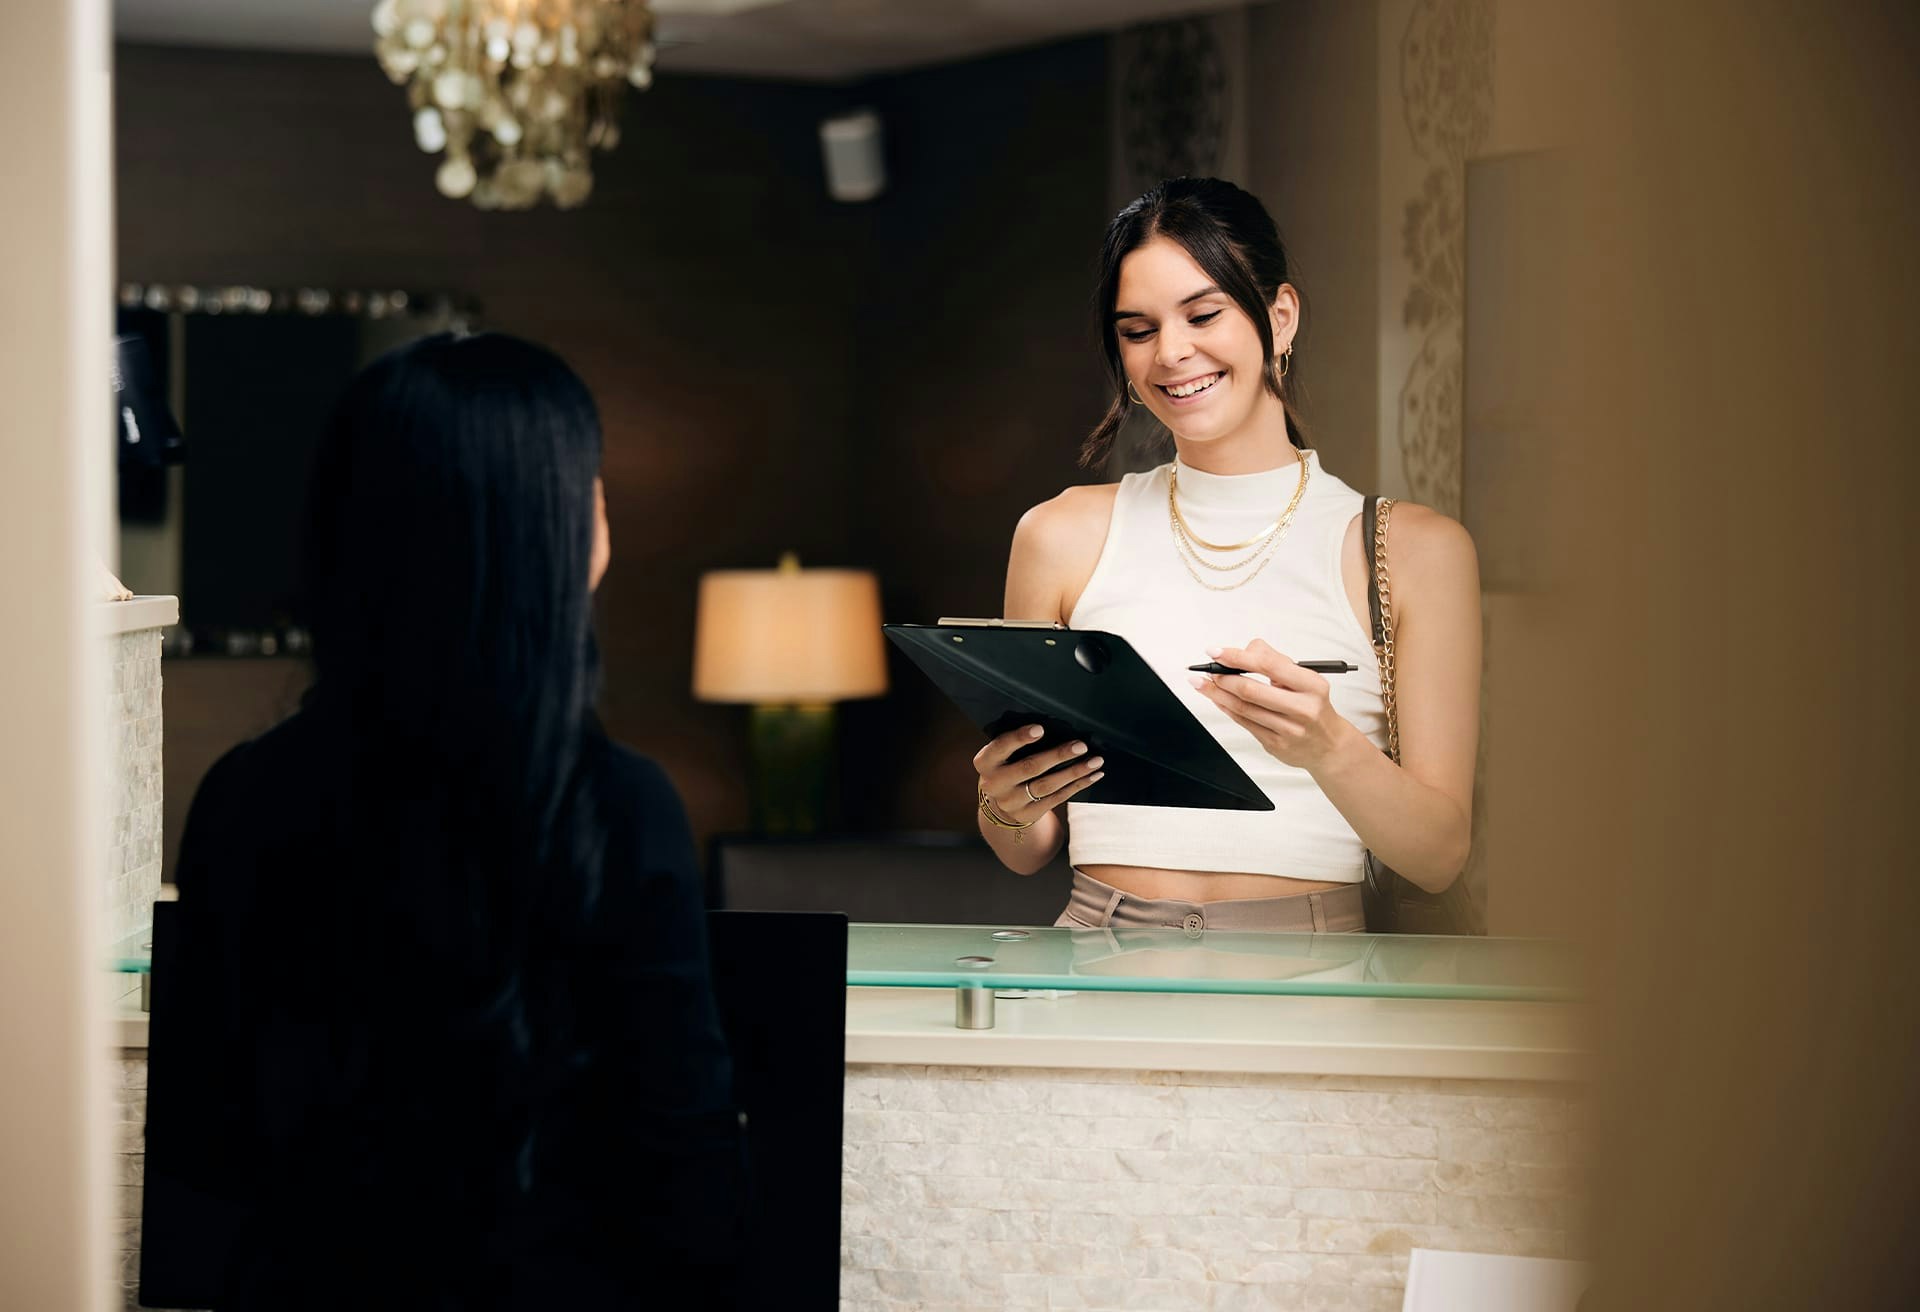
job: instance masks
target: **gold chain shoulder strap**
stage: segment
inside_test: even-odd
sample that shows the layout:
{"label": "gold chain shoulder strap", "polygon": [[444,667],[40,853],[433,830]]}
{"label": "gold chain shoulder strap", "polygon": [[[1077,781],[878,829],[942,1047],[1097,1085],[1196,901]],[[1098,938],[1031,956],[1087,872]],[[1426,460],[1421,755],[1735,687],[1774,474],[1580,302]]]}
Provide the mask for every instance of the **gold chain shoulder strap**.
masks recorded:
{"label": "gold chain shoulder strap", "polygon": [[1397,765],[1400,761],[1400,744],[1395,681],[1395,622],[1391,599],[1387,544],[1390,511],[1395,503],[1392,498],[1381,498],[1377,504],[1374,527],[1374,585],[1379,599],[1381,622],[1379,639],[1375,644],[1375,652],[1380,668],[1382,701],[1386,719],[1388,755]]}

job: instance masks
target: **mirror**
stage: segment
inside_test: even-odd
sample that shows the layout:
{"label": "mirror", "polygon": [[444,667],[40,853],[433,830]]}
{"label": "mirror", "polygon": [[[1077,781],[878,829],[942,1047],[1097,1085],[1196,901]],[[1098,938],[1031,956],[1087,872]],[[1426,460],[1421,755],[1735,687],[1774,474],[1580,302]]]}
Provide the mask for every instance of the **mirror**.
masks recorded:
{"label": "mirror", "polygon": [[[452,282],[487,306],[488,325],[549,344],[586,377],[601,409],[614,563],[598,601],[608,731],[656,759],[680,789],[701,846],[748,827],[749,729],[743,712],[690,697],[695,595],[706,570],[765,567],[782,553],[876,572],[888,621],[1000,613],[1010,537],[1023,511],[1071,486],[1153,466],[1166,457],[1145,424],[1131,420],[1106,471],[1081,470],[1075,452],[1108,403],[1087,309],[1102,227],[1118,207],[1167,174],[1215,174],[1244,184],[1281,225],[1306,307],[1295,364],[1306,427],[1325,469],[1355,489],[1408,497],[1461,517],[1488,546],[1527,540],[1503,515],[1531,503],[1472,450],[1460,411],[1499,413],[1498,367],[1467,377],[1461,355],[1479,310],[1467,260],[1475,207],[1470,165],[1540,144],[1522,139],[1536,116],[1488,71],[1525,69],[1483,0],[1440,5],[1382,0],[1353,6],[1268,3],[1044,43],[949,52],[820,84],[770,65],[757,76],[695,76],[663,63],[659,86],[626,106],[621,148],[596,157],[594,197],[579,211],[484,212],[438,195],[393,88],[368,75],[371,56],[121,49],[115,61],[120,190],[143,218],[120,226],[120,266],[129,272],[236,268],[270,286],[396,278]],[[178,594],[193,655],[287,652],[293,527],[307,451],[330,394],[379,349],[473,316],[466,299],[362,294],[134,285],[123,298],[122,330],[144,334],[170,384],[189,454],[123,516],[123,578],[137,590]],[[981,737],[912,668],[896,661],[886,697],[839,706],[840,795],[848,829],[877,840],[932,831],[974,844],[974,754]],[[186,666],[168,676],[169,838],[205,761],[261,725],[226,714],[249,662],[229,662],[203,692]],[[871,105],[889,141],[887,190],[859,206],[833,200],[820,165],[819,121],[856,104]],[[1468,877],[1496,934],[1528,932],[1501,920],[1498,777]],[[1065,860],[1028,878],[993,868],[994,885],[1065,906]],[[1489,611],[1487,668],[1501,669],[1507,619],[1523,601]],[[280,149],[323,121],[337,125],[312,157]],[[1480,326],[1525,341],[1524,322],[1487,316]],[[1514,209],[1487,244],[1498,249],[1524,215]],[[1482,718],[1497,775],[1501,725]]]}
{"label": "mirror", "polygon": [[169,638],[169,655],[216,654],[239,656],[297,654],[305,644],[293,621],[295,537],[308,464],[330,407],[344,385],[363,365],[389,349],[420,336],[472,324],[476,307],[453,297],[393,290],[336,292],[312,288],[278,292],[243,286],[209,288],[137,283],[122,287],[116,314],[117,335],[143,344],[146,362],[184,436],[184,459],[172,464],[120,461],[120,577],[135,593],[175,595],[181,598],[181,624]]}

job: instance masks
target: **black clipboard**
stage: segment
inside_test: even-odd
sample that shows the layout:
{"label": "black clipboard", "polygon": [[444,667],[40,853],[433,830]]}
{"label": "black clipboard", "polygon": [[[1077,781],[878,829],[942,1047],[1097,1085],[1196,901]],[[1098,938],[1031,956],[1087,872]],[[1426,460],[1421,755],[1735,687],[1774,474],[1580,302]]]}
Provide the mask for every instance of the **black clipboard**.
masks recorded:
{"label": "black clipboard", "polygon": [[887,624],[882,631],[984,732],[992,737],[1025,724],[1041,724],[1045,735],[1015,759],[1078,738],[1106,760],[1106,777],[1074,796],[1075,802],[1271,812],[1274,804],[1125,639],[1111,633],[1046,624],[992,620],[943,619],[936,625]]}

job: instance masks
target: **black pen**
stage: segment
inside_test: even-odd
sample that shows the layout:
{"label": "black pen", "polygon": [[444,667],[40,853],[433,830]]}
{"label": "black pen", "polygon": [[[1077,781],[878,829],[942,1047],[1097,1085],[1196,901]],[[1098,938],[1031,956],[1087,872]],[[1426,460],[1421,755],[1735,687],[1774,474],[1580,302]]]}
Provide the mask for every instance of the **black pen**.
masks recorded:
{"label": "black pen", "polygon": [[[1358,666],[1343,660],[1309,660],[1296,662],[1300,667],[1323,675],[1358,672]],[[1208,663],[1186,667],[1194,672],[1218,675],[1243,675],[1255,672],[1235,668],[1212,661]]]}

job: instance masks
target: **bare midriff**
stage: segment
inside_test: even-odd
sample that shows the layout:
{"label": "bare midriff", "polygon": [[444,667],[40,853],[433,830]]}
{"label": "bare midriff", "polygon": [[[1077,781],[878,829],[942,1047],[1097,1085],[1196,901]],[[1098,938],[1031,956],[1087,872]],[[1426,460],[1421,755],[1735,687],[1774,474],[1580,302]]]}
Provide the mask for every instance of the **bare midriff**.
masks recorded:
{"label": "bare midriff", "polygon": [[1137,897],[1149,899],[1174,899],[1201,903],[1217,901],[1291,896],[1344,888],[1349,885],[1339,881],[1311,880],[1241,872],[1212,872],[1112,865],[1088,865],[1079,867],[1087,876]]}

